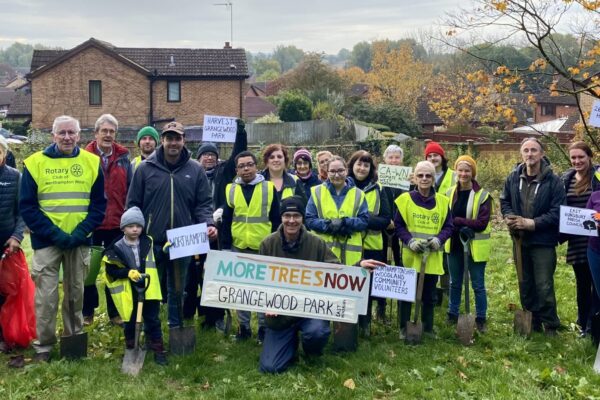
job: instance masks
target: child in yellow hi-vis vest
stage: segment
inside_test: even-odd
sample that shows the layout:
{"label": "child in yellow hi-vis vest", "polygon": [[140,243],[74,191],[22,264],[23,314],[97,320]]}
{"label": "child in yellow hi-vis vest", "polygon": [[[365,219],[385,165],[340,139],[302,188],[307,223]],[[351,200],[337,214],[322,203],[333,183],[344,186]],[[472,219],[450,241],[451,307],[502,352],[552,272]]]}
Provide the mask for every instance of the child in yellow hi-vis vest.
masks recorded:
{"label": "child in yellow hi-vis vest", "polygon": [[105,267],[105,277],[109,290],[121,317],[125,322],[124,329],[126,348],[133,349],[135,341],[135,330],[138,289],[146,287],[143,309],[144,330],[149,349],[155,352],[155,362],[163,366],[168,363],[163,343],[160,319],[159,318],[160,302],[162,298],[153,250],[153,239],[144,233],[145,219],[139,207],[132,207],[122,215],[120,227],[124,234],[122,238],[110,244],[104,252],[102,263]]}

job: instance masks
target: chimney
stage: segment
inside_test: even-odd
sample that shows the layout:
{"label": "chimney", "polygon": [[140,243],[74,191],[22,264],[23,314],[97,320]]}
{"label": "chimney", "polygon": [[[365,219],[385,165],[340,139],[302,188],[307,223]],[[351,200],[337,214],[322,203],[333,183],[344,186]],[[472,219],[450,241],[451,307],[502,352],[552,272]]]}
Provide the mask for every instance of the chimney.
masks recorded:
{"label": "chimney", "polygon": [[170,59],[169,67],[175,67],[175,65],[174,56],[172,55],[171,54]]}
{"label": "chimney", "polygon": [[230,49],[232,48],[230,44],[230,42],[225,42],[224,50],[225,49]]}

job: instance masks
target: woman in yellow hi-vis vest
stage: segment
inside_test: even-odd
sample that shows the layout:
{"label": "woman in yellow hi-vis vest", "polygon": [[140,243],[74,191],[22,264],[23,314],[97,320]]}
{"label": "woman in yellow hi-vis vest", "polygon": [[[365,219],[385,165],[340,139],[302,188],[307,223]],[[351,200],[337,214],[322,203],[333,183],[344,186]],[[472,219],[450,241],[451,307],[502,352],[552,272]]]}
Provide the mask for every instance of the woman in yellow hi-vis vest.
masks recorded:
{"label": "woman in yellow hi-vis vest", "polygon": [[266,181],[271,181],[274,185],[276,198],[279,203],[284,199],[295,195],[301,198],[305,205],[307,202],[307,196],[302,185],[297,182],[298,178],[286,171],[290,161],[287,147],[281,144],[269,144],[263,151],[263,161],[265,168],[261,173],[265,178]]}
{"label": "woman in yellow hi-vis vest", "polygon": [[[421,318],[425,332],[433,333],[434,308],[436,301],[436,293],[435,288],[439,275],[443,275],[443,252],[442,245],[452,234],[452,217],[448,207],[449,202],[446,196],[436,193],[433,187],[435,168],[430,161],[421,161],[415,167],[414,174],[416,185],[416,189],[398,197],[395,201],[398,211],[394,219],[394,223],[397,235],[404,245],[402,253],[402,259],[404,267],[420,270],[423,252],[430,250],[426,263],[422,300],[422,313]],[[399,323],[402,335],[405,333],[406,325],[411,313],[411,302],[400,302]]]}
{"label": "woman in yellow hi-vis vest", "polygon": [[457,324],[463,286],[464,262],[464,249],[460,237],[470,240],[468,248],[469,252],[468,269],[475,298],[476,312],[476,326],[480,332],[486,332],[487,299],[484,276],[486,264],[489,258],[491,245],[490,240],[490,218],[493,203],[490,194],[479,185],[475,179],[477,169],[476,162],[469,155],[463,155],[456,160],[454,167],[457,172],[458,182],[447,193],[450,203],[450,208],[452,212],[454,229],[451,238],[445,243],[445,250],[448,255],[448,263],[450,278],[450,288],[447,321],[451,324]]}
{"label": "woman in yellow hi-vis vest", "polygon": [[[392,216],[392,208],[390,200],[387,193],[378,182],[377,171],[377,167],[371,154],[363,150],[359,150],[352,155],[348,164],[349,175],[354,181],[355,185],[365,193],[369,214],[367,230],[363,234],[363,257],[369,259],[374,259],[379,261],[386,262],[386,255],[383,244],[383,232],[390,223]],[[369,336],[370,326],[372,301],[369,301],[369,305],[367,315],[359,317],[359,324],[362,332],[365,336]],[[386,298],[370,298],[377,301],[377,317],[381,322],[385,322],[385,316]]]}
{"label": "woman in yellow hi-vis vest", "polygon": [[340,260],[343,265],[354,265],[361,260],[363,251],[362,234],[367,229],[369,215],[364,193],[355,186],[352,179],[347,178],[347,167],[344,159],[335,155],[330,161],[328,167],[328,178],[323,184],[311,187],[311,197],[308,203],[306,213],[306,226],[319,236],[325,240],[329,247]]}

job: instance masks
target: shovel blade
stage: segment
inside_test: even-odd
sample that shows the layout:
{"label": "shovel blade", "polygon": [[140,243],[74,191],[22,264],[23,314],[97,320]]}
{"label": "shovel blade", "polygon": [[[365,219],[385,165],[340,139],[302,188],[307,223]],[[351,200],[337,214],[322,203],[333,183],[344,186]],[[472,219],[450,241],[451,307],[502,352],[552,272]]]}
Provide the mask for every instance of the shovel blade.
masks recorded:
{"label": "shovel blade", "polygon": [[475,319],[473,315],[467,314],[469,315],[459,315],[457,326],[457,335],[460,342],[465,346],[470,346],[473,342],[473,337],[475,326]]}
{"label": "shovel blade", "polygon": [[423,331],[423,327],[421,321],[413,322],[407,322],[406,330],[405,343],[413,345],[420,344],[422,341]]}
{"label": "shovel blade", "polygon": [[194,327],[177,327],[169,329],[169,346],[171,354],[179,355],[183,355],[193,353],[195,349],[196,341],[196,333]]}
{"label": "shovel blade", "polygon": [[69,336],[62,336],[60,342],[60,357],[70,360],[75,360],[87,357],[88,336],[87,332],[82,332],[77,334]]}
{"label": "shovel blade", "polygon": [[524,310],[516,310],[514,317],[514,332],[520,335],[527,337],[531,336],[532,328],[532,315],[530,311]]}
{"label": "shovel blade", "polygon": [[146,351],[141,348],[136,349],[126,349],[124,356],[121,370],[122,372],[131,376],[137,376],[139,373],[143,365],[146,353]]}
{"label": "shovel blade", "polygon": [[600,347],[599,345],[595,360],[593,368],[596,373],[600,374]]}

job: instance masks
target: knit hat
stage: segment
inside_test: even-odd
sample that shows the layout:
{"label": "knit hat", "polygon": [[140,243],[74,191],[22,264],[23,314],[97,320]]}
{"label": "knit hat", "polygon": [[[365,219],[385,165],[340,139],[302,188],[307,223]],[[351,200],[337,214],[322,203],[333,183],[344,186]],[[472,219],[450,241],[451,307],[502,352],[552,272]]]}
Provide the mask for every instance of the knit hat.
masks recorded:
{"label": "knit hat", "polygon": [[295,195],[286,198],[281,201],[280,210],[280,215],[282,215],[286,212],[297,212],[301,214],[304,220],[306,206],[301,198]]}
{"label": "knit hat", "polygon": [[8,150],[8,143],[5,137],[1,135],[0,136],[0,145],[4,150],[6,153]]}
{"label": "knit hat", "polygon": [[476,161],[471,157],[467,155],[463,155],[459,157],[458,158],[454,165],[454,169],[457,170],[458,168],[459,163],[467,163],[470,167],[472,172],[472,176],[475,177],[476,176],[477,168]]}
{"label": "knit hat", "polygon": [[433,164],[429,161],[421,161],[419,162],[418,162],[414,169],[414,173],[415,177],[419,172],[429,173],[433,176],[435,176],[435,168]]}
{"label": "knit hat", "polygon": [[439,143],[432,141],[426,145],[425,150],[425,157],[426,159],[429,154],[434,153],[438,154],[442,157],[445,158],[445,153],[443,149]]}
{"label": "knit hat", "polygon": [[120,230],[129,225],[137,224],[143,227],[145,226],[145,220],[142,212],[138,207],[134,206],[125,211],[122,215],[120,225]]}
{"label": "knit hat", "polygon": [[293,160],[293,164],[295,165],[297,161],[301,158],[309,162],[312,168],[312,158],[311,154],[307,149],[303,148],[298,150],[294,153]]}
{"label": "knit hat", "polygon": [[139,143],[143,137],[148,136],[152,137],[155,141],[158,146],[159,140],[159,135],[157,131],[154,127],[150,126],[146,126],[139,130],[139,131],[136,138],[136,143],[139,147]]}
{"label": "knit hat", "polygon": [[200,158],[202,154],[209,152],[215,153],[217,157],[217,159],[219,155],[218,150],[215,144],[207,142],[208,143],[203,143],[198,150],[197,154],[196,159]]}

